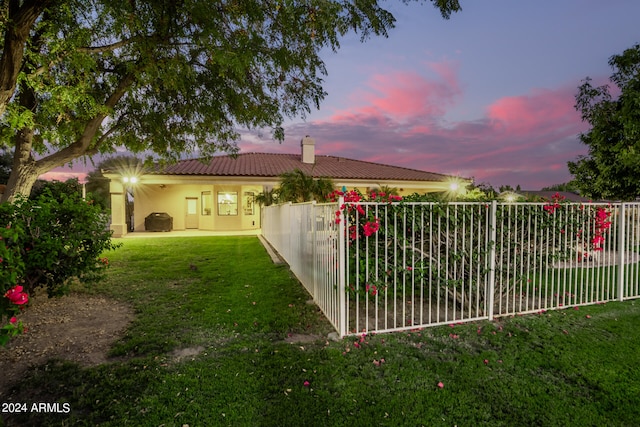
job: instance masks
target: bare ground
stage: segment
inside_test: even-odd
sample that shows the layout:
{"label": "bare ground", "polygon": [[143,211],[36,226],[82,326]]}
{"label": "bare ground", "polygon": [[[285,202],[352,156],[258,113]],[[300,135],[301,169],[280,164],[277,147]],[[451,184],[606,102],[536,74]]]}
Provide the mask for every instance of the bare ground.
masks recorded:
{"label": "bare ground", "polygon": [[111,346],[123,333],[134,317],[133,309],[126,304],[102,297],[73,294],[64,297],[48,299],[46,295],[34,297],[28,309],[19,317],[27,329],[26,333],[13,339],[6,347],[0,347],[0,400],[8,395],[11,386],[15,384],[31,366],[37,366],[45,363],[50,359],[61,359],[75,362],[83,366],[95,366],[109,361],[107,355]]}

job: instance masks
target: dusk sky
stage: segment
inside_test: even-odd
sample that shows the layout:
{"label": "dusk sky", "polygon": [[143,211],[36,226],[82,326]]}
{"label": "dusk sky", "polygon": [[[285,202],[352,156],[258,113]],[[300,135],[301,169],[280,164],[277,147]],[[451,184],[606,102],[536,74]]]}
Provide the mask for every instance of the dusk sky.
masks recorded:
{"label": "dusk sky", "polygon": [[[431,4],[404,5],[400,2],[382,2],[383,7],[390,7],[398,22],[388,38],[373,38],[362,44],[357,35],[343,39],[339,53],[328,51],[323,55],[328,71],[324,87],[328,95],[319,109],[305,118],[287,121],[285,142],[279,144],[271,139],[269,133],[244,133],[239,145],[242,152],[268,152],[299,153],[301,137],[308,134],[316,139],[316,153],[339,156],[473,178],[477,182],[498,186],[507,184],[533,190],[568,181],[567,162],[587,153],[587,148],[578,141],[579,133],[588,129],[574,108],[575,95],[582,80],[589,75],[597,84],[605,84],[612,71],[608,64],[609,58],[640,42],[640,0],[461,0],[463,10],[445,21]],[[94,169],[89,165],[84,168],[81,172]]]}

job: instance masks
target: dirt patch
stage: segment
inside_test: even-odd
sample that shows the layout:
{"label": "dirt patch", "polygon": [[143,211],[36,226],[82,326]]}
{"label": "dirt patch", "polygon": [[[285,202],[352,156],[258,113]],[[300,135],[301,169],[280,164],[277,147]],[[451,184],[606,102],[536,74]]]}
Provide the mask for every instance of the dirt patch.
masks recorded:
{"label": "dirt patch", "polygon": [[309,335],[293,333],[287,336],[284,340],[284,342],[294,344],[308,343],[312,343],[317,341],[323,339],[323,337],[318,335]]}
{"label": "dirt patch", "polygon": [[107,354],[111,346],[122,334],[134,317],[133,309],[126,304],[102,297],[75,294],[57,298],[48,299],[46,295],[33,298],[28,309],[20,318],[28,329],[27,333],[14,338],[6,347],[0,347],[0,370],[2,377],[0,384],[0,397],[5,396],[12,385],[32,366],[40,365],[53,358],[66,360],[78,363],[83,366],[94,366],[108,361]]}
{"label": "dirt patch", "polygon": [[200,346],[192,347],[179,349],[175,350],[170,354],[172,358],[175,362],[178,362],[188,358],[192,358],[193,359],[197,356],[204,351],[204,347]]}

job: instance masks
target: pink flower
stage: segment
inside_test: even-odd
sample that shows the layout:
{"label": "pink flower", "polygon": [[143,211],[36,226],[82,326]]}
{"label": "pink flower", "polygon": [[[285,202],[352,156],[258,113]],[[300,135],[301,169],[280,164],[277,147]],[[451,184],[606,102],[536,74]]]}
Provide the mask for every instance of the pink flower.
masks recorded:
{"label": "pink flower", "polygon": [[488,359],[484,359],[483,363],[486,365],[488,365],[489,362]]}
{"label": "pink flower", "polygon": [[306,380],[305,380],[303,384],[304,387],[308,387],[310,386],[310,382]]}
{"label": "pink flower", "polygon": [[376,217],[375,223],[370,221],[365,224],[363,228],[364,228],[364,232],[365,236],[369,237],[370,236],[377,232],[379,228],[379,221]]}
{"label": "pink flower", "polygon": [[350,226],[349,227],[350,239],[355,240],[357,237],[357,229],[356,225],[352,225]]}
{"label": "pink flower", "polygon": [[439,387],[441,390],[444,386],[444,384],[442,382],[438,382],[437,387]]}
{"label": "pink flower", "polygon": [[17,322],[17,318],[14,316],[12,317],[11,317],[9,321],[10,321],[11,324],[15,324]]}
{"label": "pink flower", "polygon": [[28,295],[22,291],[24,287],[18,285],[13,288],[7,291],[4,296],[8,298],[11,302],[17,305],[22,305],[28,303]]}
{"label": "pink flower", "polygon": [[591,317],[591,315],[586,315],[585,317],[588,319],[592,318]]}

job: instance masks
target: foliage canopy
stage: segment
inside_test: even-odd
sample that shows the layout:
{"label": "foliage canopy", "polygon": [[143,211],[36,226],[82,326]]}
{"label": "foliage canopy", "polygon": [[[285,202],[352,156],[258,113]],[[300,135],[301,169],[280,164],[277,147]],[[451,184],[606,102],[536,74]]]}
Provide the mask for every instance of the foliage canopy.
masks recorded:
{"label": "foliage canopy", "polygon": [[[618,55],[611,56],[609,63],[614,71],[609,80],[617,87],[612,91],[608,85],[594,87],[590,78],[585,79],[576,97],[576,109],[581,112],[582,120],[592,125],[590,130],[580,135],[580,140],[589,147],[589,154],[568,163],[569,171],[575,176],[575,183],[582,195],[596,199],[612,199],[631,200],[640,195],[640,131],[640,43]],[[612,94],[619,91],[616,99]]]}

